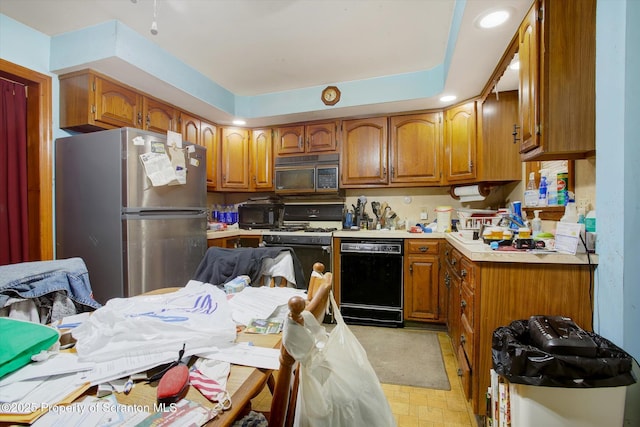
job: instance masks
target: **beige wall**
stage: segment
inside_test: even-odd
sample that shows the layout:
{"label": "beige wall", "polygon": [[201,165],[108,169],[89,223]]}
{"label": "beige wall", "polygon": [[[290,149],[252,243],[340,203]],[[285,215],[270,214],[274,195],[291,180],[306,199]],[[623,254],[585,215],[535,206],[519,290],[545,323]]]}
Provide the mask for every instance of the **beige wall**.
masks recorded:
{"label": "beige wall", "polygon": [[[354,189],[346,190],[345,204],[350,209],[357,204],[357,199],[361,196],[365,196],[368,202],[365,211],[372,217],[371,201],[386,202],[392,208],[401,219],[408,219],[411,224],[424,221],[420,220],[420,212],[425,211],[428,216],[427,223],[435,219],[435,208],[442,205],[451,206],[455,209],[460,207],[476,209],[497,209],[503,207],[508,207],[511,202],[518,200],[522,201],[526,180],[523,163],[523,181],[503,185],[492,188],[490,194],[483,202],[461,203],[449,196],[449,187],[430,187],[410,188]],[[575,186],[576,200],[584,198],[590,201],[591,209],[595,209],[595,159],[575,160]],[[264,194],[242,193],[229,194],[219,193],[208,193],[208,201],[209,205],[216,203],[241,203],[252,197],[266,196]],[[554,228],[553,223],[543,225],[545,230]],[[457,218],[454,212],[453,218]]]}

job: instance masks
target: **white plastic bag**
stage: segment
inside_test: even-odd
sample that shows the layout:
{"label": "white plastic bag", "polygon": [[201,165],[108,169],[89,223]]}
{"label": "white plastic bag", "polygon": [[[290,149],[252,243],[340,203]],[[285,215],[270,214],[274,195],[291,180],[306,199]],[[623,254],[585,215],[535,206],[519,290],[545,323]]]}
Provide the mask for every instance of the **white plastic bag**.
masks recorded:
{"label": "white plastic bag", "polygon": [[303,427],[340,426],[350,427],[355,425],[388,427],[397,425],[378,379],[368,359],[365,351],[343,320],[332,294],[329,295],[337,325],[328,336],[325,329],[310,312],[303,310],[304,326],[300,325],[288,317],[284,331],[283,344],[287,350],[301,364],[298,400],[296,406],[295,426]]}

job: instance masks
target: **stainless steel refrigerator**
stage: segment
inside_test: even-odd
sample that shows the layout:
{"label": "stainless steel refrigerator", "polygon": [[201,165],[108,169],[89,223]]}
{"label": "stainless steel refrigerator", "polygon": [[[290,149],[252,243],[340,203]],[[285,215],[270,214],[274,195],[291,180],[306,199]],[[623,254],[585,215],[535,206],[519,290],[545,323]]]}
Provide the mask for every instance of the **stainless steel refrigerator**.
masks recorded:
{"label": "stainless steel refrigerator", "polygon": [[206,173],[206,148],[189,143],[167,143],[166,135],[129,128],[122,128],[78,135],[57,139],[55,147],[55,190],[56,258],[81,257],[86,263],[95,299],[103,305],[109,298],[133,296],[162,287],[184,286],[192,277],[207,248]]}

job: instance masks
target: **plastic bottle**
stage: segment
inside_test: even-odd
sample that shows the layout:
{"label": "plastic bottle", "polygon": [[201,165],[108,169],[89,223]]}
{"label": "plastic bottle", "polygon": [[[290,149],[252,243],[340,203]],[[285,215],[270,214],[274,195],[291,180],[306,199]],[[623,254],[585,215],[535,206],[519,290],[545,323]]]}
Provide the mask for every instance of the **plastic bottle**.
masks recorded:
{"label": "plastic bottle", "polygon": [[547,206],[554,206],[559,205],[559,196],[556,183],[557,179],[557,175],[553,173],[549,173],[551,174],[547,174]]}
{"label": "plastic bottle", "polygon": [[587,214],[585,218],[585,227],[587,232],[596,232],[596,214],[595,210],[590,210]]}
{"label": "plastic bottle", "polygon": [[566,204],[565,208],[565,212],[560,221],[560,222],[573,223],[577,223],[579,218],[576,205],[574,201],[571,201]]}
{"label": "plastic bottle", "polygon": [[537,206],[542,207],[548,206],[547,205],[547,179],[546,175],[542,175],[540,182],[538,200]]}
{"label": "plastic bottle", "polygon": [[529,176],[529,180],[524,195],[525,206],[532,207],[537,206],[538,200],[538,189],[536,185],[535,178],[535,172],[531,172]]}
{"label": "plastic bottle", "polygon": [[585,211],[584,207],[580,207],[578,210],[578,223],[585,224]]}
{"label": "plastic bottle", "polygon": [[531,222],[532,234],[534,238],[539,234],[542,232],[542,220],[539,218],[540,210],[534,210],[534,217]]}

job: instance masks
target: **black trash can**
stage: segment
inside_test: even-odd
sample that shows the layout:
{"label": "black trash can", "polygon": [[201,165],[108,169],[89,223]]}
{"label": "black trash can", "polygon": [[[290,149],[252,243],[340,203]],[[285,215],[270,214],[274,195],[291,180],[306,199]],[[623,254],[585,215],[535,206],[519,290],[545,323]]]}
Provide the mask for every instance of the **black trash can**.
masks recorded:
{"label": "black trash can", "polygon": [[499,376],[505,379],[509,385],[510,418],[512,427],[541,425],[550,426],[574,426],[623,425],[626,387],[636,382],[633,372],[633,357],[602,336],[588,331],[581,331],[596,344],[589,356],[573,354],[559,354],[543,350],[532,337],[529,319],[513,321],[510,325],[497,328],[493,331],[492,350],[493,368]]}

